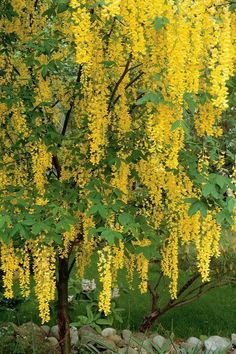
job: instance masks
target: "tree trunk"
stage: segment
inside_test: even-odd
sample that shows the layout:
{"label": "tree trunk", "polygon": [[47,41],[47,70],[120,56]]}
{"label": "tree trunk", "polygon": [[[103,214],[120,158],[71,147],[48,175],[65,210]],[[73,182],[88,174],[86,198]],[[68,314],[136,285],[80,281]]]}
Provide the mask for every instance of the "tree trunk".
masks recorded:
{"label": "tree trunk", "polygon": [[147,317],[146,315],[142,322],[140,326],[139,331],[144,333],[151,329],[155,322],[158,318],[160,314],[158,310],[151,312]]}
{"label": "tree trunk", "polygon": [[70,325],[68,310],[68,282],[69,278],[68,263],[68,259],[59,259],[59,265],[58,269],[59,275],[57,284],[58,298],[57,319],[58,323],[61,351],[62,354],[70,354],[71,352],[70,332],[70,328],[69,323]]}

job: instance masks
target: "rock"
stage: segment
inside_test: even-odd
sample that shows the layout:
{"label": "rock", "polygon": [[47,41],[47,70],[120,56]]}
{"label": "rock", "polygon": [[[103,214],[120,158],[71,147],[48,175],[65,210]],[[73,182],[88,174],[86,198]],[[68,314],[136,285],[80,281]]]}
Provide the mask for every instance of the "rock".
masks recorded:
{"label": "rock", "polygon": [[[45,332],[41,327],[37,325],[32,322],[28,322],[18,327],[14,324],[2,325],[0,327],[0,332],[1,348],[4,353],[17,353],[20,349],[19,353],[32,354],[35,348],[37,348],[37,354],[60,354],[61,352],[59,344],[55,338],[53,343],[45,336]],[[2,341],[1,334],[2,332],[4,335],[4,341]]]}
{"label": "rock", "polygon": [[135,349],[131,347],[126,347],[122,348],[119,348],[117,352],[119,354],[138,354],[138,350]]}
{"label": "rock", "polygon": [[48,337],[50,332],[50,327],[47,325],[42,325],[41,328],[45,333]]}
{"label": "rock", "polygon": [[27,322],[18,327],[17,331],[16,329],[17,334],[22,336],[23,338],[24,336],[26,337],[30,336],[39,337],[45,338],[45,333],[43,329],[39,326],[36,324],[32,322]]}
{"label": "rock", "polygon": [[130,347],[136,348],[141,346],[145,338],[145,335],[143,334],[140,335],[140,333],[134,334],[129,330],[128,331],[127,329],[122,331],[122,336],[126,345]]}
{"label": "rock", "polygon": [[103,340],[104,338],[95,331],[92,327],[88,326],[82,326],[78,331],[78,332],[80,339],[81,344],[84,345],[89,343],[94,344],[99,340]]}
{"label": "rock", "polygon": [[97,333],[92,327],[88,325],[83,325],[85,326],[80,327],[78,331],[79,335],[82,335],[90,333],[91,334],[97,334]]}
{"label": "rock", "polygon": [[101,335],[104,337],[108,337],[116,335],[116,330],[112,328],[106,328],[102,330]]}
{"label": "rock", "polygon": [[231,341],[232,345],[236,346],[236,333],[233,333],[231,336]]}
{"label": "rock", "polygon": [[202,341],[199,339],[195,337],[190,337],[185,343],[181,343],[181,347],[182,347],[188,351],[190,352],[194,350],[200,350],[202,347]]}
{"label": "rock", "polygon": [[56,346],[60,344],[59,343],[58,340],[54,337],[47,337],[46,341],[47,339],[48,343],[49,341],[52,346]]}
{"label": "rock", "polygon": [[124,340],[126,343],[127,344],[129,344],[130,340],[132,336],[132,332],[130,330],[126,329],[122,331],[122,336]]}
{"label": "rock", "polygon": [[96,332],[94,329],[89,326],[84,326],[80,328],[78,332],[79,332],[80,340],[80,344],[85,345],[90,343],[90,344],[94,345],[99,348],[105,349],[116,350],[116,344],[108,337],[104,337]]}
{"label": "rock", "polygon": [[123,347],[125,346],[125,342],[119,335],[115,334],[116,335],[109,336],[109,339],[115,343],[118,347]]}
{"label": "rock", "polygon": [[154,348],[156,347],[157,349],[161,349],[164,345],[166,341],[166,340],[163,336],[159,335],[156,335],[156,336],[152,338],[152,342],[154,346]]}
{"label": "rock", "polygon": [[70,334],[71,344],[72,346],[76,346],[77,345],[79,340],[78,331],[76,327],[71,327],[70,330]]}
{"label": "rock", "polygon": [[205,340],[204,343],[205,349],[211,353],[221,350],[226,350],[230,348],[231,346],[231,341],[227,338],[225,338],[217,336],[212,336]]}
{"label": "rock", "polygon": [[60,339],[59,334],[59,329],[58,325],[55,325],[51,327],[50,334],[51,337],[54,337],[59,340]]}
{"label": "rock", "polygon": [[101,336],[101,338],[98,338],[96,342],[95,343],[96,347],[100,349],[107,349],[113,351],[111,352],[116,352],[117,350],[116,344],[111,340],[109,338],[105,338]]}
{"label": "rock", "polygon": [[153,352],[153,348],[152,343],[150,339],[145,339],[142,344],[141,350],[141,354],[152,354]]}

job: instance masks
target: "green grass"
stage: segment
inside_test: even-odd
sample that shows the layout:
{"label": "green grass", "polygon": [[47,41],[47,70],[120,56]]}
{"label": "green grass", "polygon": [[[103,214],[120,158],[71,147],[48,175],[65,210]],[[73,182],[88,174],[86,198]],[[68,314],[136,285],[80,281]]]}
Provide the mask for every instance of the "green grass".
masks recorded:
{"label": "green grass", "polygon": [[[162,316],[153,328],[153,332],[160,331],[160,328],[164,328],[167,334],[173,331],[178,338],[185,338],[190,336],[211,335],[215,335],[230,336],[231,333],[235,333],[236,323],[236,287],[225,286],[227,287],[212,290],[203,297],[192,303],[181,308],[174,309]],[[117,304],[125,309],[124,316],[124,321],[122,325],[117,324],[117,329],[126,328],[137,331],[140,324],[144,316],[150,312],[150,302],[149,295],[140,295],[138,288],[138,282],[136,282],[134,291],[129,291],[125,293],[121,290],[121,295]],[[12,308],[0,307],[0,322],[12,322],[19,324],[30,321],[40,324],[38,315],[36,298],[33,296],[28,300],[24,300]],[[71,313],[71,318],[72,322],[76,321],[78,315],[84,310],[82,305],[78,303]],[[56,321],[55,307],[52,307],[52,318],[49,324],[54,325]],[[163,298],[167,296],[167,286],[163,287],[162,294]],[[90,278],[97,277],[91,269],[87,275]],[[127,284],[123,282],[123,289],[127,289]],[[16,293],[18,293],[18,289],[16,286]]]}
{"label": "green grass", "polygon": [[[190,336],[211,335],[216,335],[229,336],[235,332],[236,324],[236,287],[226,287],[212,290],[204,296],[196,301],[181,308],[174,309],[162,316],[153,328],[153,331],[157,331],[163,328],[169,332],[173,331],[178,338],[185,338]],[[124,326],[136,331],[145,314],[149,311],[149,300],[147,295],[141,296],[136,292],[133,294],[127,294],[126,299],[121,299],[119,303],[127,308],[127,316],[124,322]]]}

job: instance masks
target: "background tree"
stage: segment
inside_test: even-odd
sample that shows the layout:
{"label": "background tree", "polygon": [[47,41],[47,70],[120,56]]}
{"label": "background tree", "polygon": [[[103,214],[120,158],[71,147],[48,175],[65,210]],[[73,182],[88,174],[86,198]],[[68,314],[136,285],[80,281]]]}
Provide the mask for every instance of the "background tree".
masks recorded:
{"label": "background tree", "polygon": [[117,271],[125,266],[131,283],[135,267],[139,272],[141,293],[147,291],[148,260],[155,254],[157,246],[161,245],[161,266],[163,274],[170,279],[170,293],[173,300],[178,295],[178,253],[183,245],[190,244],[196,248],[197,266],[203,281],[209,280],[209,269],[211,258],[220,254],[219,243],[222,223],[232,225],[234,202],[232,196],[225,196],[227,189],[236,189],[230,178],[220,173],[221,157],[220,150],[213,149],[222,136],[221,117],[228,104],[226,83],[234,69],[235,14],[230,12],[229,5],[221,0],[147,1],[112,1],[4,0],[1,4],[1,133],[0,177],[1,199],[1,267],[6,298],[13,298],[13,275],[17,270],[23,296],[30,296],[31,266],[41,322],[47,322],[50,316],[49,304],[55,297],[55,289],[58,294],[58,321],[63,354],[70,353],[68,306],[68,281],[71,270],[76,264],[80,278],[90,261],[93,252],[98,251],[98,268],[102,285],[98,307],[105,315],[109,314],[112,287],[116,282]]}

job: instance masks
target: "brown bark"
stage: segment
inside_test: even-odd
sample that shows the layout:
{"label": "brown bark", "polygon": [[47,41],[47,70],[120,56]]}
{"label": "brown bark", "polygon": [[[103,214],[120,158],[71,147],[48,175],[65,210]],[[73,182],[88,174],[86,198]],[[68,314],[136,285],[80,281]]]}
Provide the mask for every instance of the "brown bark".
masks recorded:
{"label": "brown bark", "polygon": [[62,354],[71,354],[70,328],[70,324],[68,311],[68,282],[69,278],[68,263],[68,259],[59,259],[58,273],[59,273],[57,285],[58,297],[57,320],[58,322],[59,332],[61,351]]}

